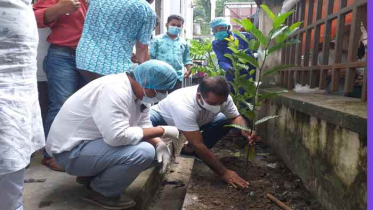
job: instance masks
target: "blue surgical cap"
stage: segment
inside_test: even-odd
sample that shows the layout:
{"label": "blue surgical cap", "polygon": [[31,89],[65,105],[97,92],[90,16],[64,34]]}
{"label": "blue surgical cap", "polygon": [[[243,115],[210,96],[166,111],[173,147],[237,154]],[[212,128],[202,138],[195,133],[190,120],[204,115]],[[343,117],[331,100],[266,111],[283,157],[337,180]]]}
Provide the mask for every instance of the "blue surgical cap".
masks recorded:
{"label": "blue surgical cap", "polygon": [[137,66],[133,71],[135,79],[143,88],[161,90],[172,90],[175,85],[177,81],[177,75],[175,70],[172,66],[165,62],[158,60],[150,60]]}
{"label": "blue surgical cap", "polygon": [[218,18],[213,18],[215,19],[211,20],[210,24],[212,30],[213,29],[217,26],[228,26],[230,25],[224,17],[216,17]]}

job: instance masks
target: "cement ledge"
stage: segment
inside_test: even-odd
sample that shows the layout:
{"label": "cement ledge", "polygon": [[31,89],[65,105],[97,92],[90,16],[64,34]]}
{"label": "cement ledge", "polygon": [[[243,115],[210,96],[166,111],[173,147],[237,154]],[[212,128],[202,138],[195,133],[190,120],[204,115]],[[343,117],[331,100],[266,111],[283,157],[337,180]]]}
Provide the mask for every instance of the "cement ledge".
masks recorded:
{"label": "cement ledge", "polygon": [[[274,98],[269,100],[279,105],[283,105],[296,110],[318,118],[341,127],[355,132],[364,137],[367,137],[367,103],[361,102],[360,99],[345,97],[321,94],[297,93],[293,91],[289,91]],[[268,88],[260,90],[260,93],[269,93],[285,89],[276,87],[274,88]]]}

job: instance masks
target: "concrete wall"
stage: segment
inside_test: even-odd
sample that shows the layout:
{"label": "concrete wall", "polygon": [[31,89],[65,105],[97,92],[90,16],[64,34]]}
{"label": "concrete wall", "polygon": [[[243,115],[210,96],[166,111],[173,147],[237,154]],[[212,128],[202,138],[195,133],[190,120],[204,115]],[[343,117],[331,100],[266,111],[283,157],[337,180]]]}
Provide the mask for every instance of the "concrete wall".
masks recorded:
{"label": "concrete wall", "polygon": [[[259,15],[259,30],[263,32],[263,34],[268,35],[268,34],[273,27],[273,22],[261,8]],[[280,65],[281,63],[281,51],[276,51],[278,52],[274,52],[271,56],[267,58],[266,65],[264,66],[264,70],[270,70],[272,66]],[[271,9],[273,13],[277,15],[281,10],[283,0],[262,0],[262,4],[266,5]],[[268,87],[273,86],[278,83],[279,78],[274,75],[273,75],[266,77],[262,82],[262,86],[264,87]]]}
{"label": "concrete wall", "polygon": [[280,96],[276,100],[268,101],[262,109],[262,115],[281,115],[279,119],[269,121],[258,129],[260,134],[275,150],[292,172],[300,177],[305,185],[316,197],[327,210],[362,210],[367,208],[367,132],[366,103],[362,103],[357,99],[311,94],[299,94],[291,92]]}

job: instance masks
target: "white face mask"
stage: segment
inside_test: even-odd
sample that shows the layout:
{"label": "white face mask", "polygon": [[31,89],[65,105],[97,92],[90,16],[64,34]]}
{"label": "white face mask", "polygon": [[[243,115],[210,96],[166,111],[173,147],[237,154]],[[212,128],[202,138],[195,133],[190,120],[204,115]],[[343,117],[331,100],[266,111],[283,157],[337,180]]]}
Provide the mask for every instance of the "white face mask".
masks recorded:
{"label": "white face mask", "polygon": [[167,97],[167,92],[166,94],[164,93],[156,92],[158,91],[154,90],[156,94],[155,97],[148,97],[145,92],[145,88],[143,88],[144,94],[144,95],[141,101],[144,103],[151,104],[156,103],[162,100]]}
{"label": "white face mask", "polygon": [[168,96],[168,95],[167,91],[166,93],[157,92],[155,89],[154,91],[156,92],[156,96],[155,97],[160,101],[164,99]]}
{"label": "white face mask", "polygon": [[202,107],[207,110],[215,114],[219,113],[221,109],[221,106],[219,105],[211,105],[206,102],[203,98],[202,95],[201,97],[203,104],[201,104]]}

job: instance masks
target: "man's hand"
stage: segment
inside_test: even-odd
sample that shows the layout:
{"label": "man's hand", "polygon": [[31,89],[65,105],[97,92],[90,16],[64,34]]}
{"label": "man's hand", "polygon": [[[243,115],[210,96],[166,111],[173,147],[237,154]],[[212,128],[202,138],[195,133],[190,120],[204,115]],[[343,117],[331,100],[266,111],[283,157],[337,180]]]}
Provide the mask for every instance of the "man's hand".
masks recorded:
{"label": "man's hand", "polygon": [[191,70],[189,70],[185,72],[184,77],[184,78],[188,78],[191,74]]}
{"label": "man's hand", "polygon": [[178,129],[174,126],[160,126],[164,131],[162,137],[176,139],[180,138],[179,137],[179,133]]}
{"label": "man's hand", "polygon": [[260,141],[262,139],[258,136],[257,136],[255,131],[252,131],[250,136],[250,132],[243,130],[241,130],[242,137],[243,135],[246,139],[247,137],[247,140],[249,144],[249,145],[253,145],[256,141]]}
{"label": "man's hand", "polygon": [[243,188],[248,188],[249,183],[238,175],[236,172],[230,170],[226,170],[226,171],[222,177],[224,181],[236,188],[237,186]]}
{"label": "man's hand", "polygon": [[161,163],[162,161],[162,169],[161,173],[162,173],[166,172],[167,166],[170,162],[170,152],[166,144],[162,141],[156,144],[156,155],[158,163]]}
{"label": "man's hand", "polygon": [[131,60],[133,63],[138,63],[138,61],[136,55],[137,54],[132,53]]}
{"label": "man's hand", "polygon": [[79,0],[60,0],[57,4],[57,5],[59,9],[60,14],[68,14],[72,13],[76,11],[81,7],[81,2],[80,4]]}

